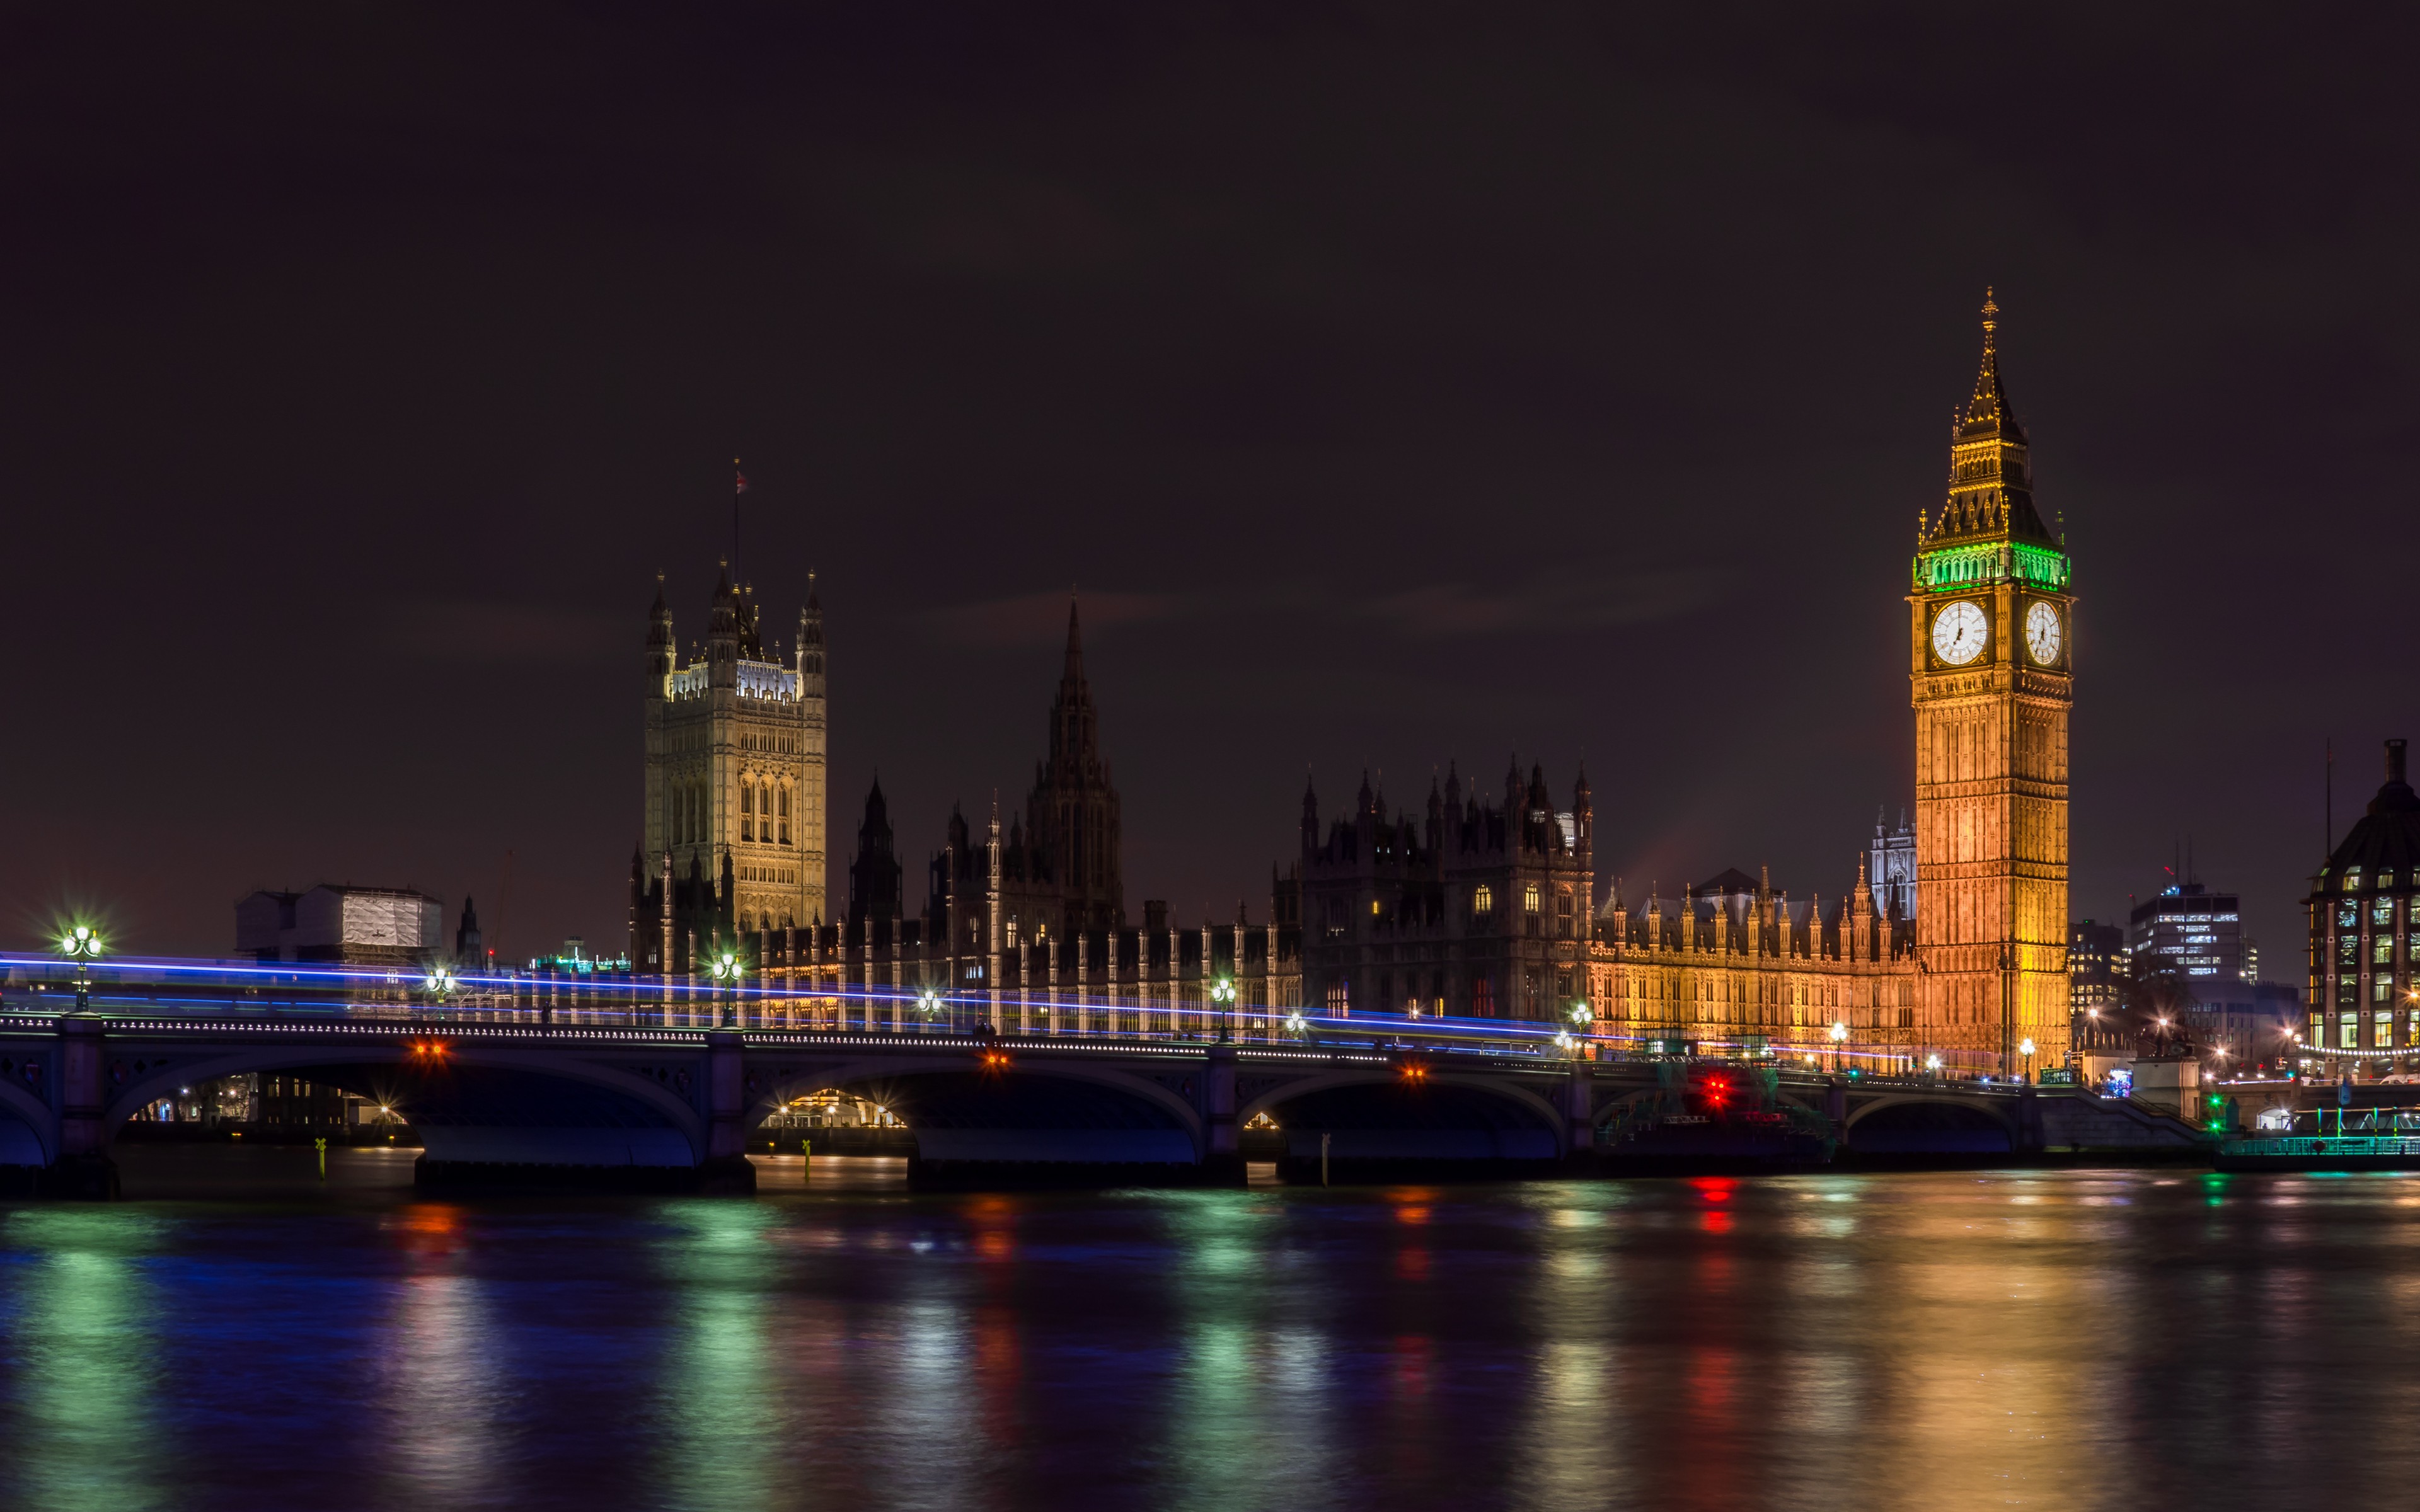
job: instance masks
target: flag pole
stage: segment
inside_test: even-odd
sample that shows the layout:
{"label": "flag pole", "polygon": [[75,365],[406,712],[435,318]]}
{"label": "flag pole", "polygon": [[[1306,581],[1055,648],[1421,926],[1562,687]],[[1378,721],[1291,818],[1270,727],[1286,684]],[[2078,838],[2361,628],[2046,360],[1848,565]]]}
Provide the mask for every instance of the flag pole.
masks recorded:
{"label": "flag pole", "polygon": [[733,464],[735,471],[735,484],[733,501],[732,579],[736,590],[740,579],[739,552],[740,496],[745,491],[745,482],[739,458],[735,457]]}

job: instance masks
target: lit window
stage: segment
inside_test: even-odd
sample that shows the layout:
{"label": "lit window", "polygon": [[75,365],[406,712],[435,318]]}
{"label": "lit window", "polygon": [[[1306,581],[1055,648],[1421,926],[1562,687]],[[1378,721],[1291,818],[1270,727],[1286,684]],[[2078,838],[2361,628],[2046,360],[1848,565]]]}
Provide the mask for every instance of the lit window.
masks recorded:
{"label": "lit window", "polygon": [[1535,915],[1542,911],[1542,890],[1538,885],[1533,883],[1525,886],[1523,902],[1525,913]]}
{"label": "lit window", "polygon": [[1017,941],[1017,923],[1013,918],[1004,923],[1004,941],[1007,948],[1012,949],[1016,948]]}
{"label": "lit window", "polygon": [[2392,1021],[2393,1015],[2391,1011],[2381,1010],[2375,1013],[2373,1047],[2381,1049],[2392,1048],[2393,1041]]}
{"label": "lit window", "polygon": [[2386,964],[2390,962],[2393,940],[2391,935],[2381,934],[2373,937],[2373,963],[2378,964]]}
{"label": "lit window", "polygon": [[1371,903],[1370,911],[1373,918],[1381,916],[1381,903],[1373,898]]}
{"label": "lit window", "polygon": [[1472,897],[1472,910],[1475,915],[1485,915],[1493,912],[1493,896],[1491,887],[1481,883],[1475,888]]}
{"label": "lit window", "polygon": [[2340,1049],[2359,1049],[2359,1032],[2358,1014],[2350,1012],[2341,1013],[2339,1021]]}

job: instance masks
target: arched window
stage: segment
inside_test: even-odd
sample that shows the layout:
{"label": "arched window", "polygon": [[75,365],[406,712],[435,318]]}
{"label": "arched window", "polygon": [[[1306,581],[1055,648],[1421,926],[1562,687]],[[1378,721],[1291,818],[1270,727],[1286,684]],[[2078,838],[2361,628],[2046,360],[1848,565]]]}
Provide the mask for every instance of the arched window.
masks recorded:
{"label": "arched window", "polygon": [[1492,888],[1484,884],[1480,884],[1474,890],[1472,897],[1472,911],[1475,916],[1484,916],[1492,913],[1494,905]]}
{"label": "arched window", "polygon": [[1471,1012],[1476,1017],[1494,1017],[1497,1011],[1492,979],[1488,974],[1481,973],[1474,978],[1472,985]]}
{"label": "arched window", "polygon": [[788,783],[783,783],[777,790],[779,831],[779,842],[786,847],[790,842],[790,789]]}
{"label": "arched window", "polygon": [[755,785],[752,782],[743,780],[740,790],[740,837],[743,841],[752,841],[756,839],[754,815],[755,808]]}

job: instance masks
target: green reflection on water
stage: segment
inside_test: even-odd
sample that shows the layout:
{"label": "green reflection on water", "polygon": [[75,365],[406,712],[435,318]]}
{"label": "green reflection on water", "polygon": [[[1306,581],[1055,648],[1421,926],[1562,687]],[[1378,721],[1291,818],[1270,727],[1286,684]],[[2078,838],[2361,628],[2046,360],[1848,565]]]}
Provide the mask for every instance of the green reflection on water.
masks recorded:
{"label": "green reflection on water", "polygon": [[1284,1200],[1263,1194],[1217,1192],[1166,1196],[1163,1209],[1186,1315],[1179,1338],[1163,1453],[1178,1468],[1172,1504],[1185,1507],[1311,1506],[1324,1504],[1323,1478],[1303,1469],[1325,1464],[1330,1455],[1331,1344],[1321,1298],[1301,1296],[1280,1249],[1288,1230]]}
{"label": "green reflection on water", "polygon": [[771,1205],[705,1199],[666,1204],[659,1213],[672,1231],[660,1245],[659,1269],[678,1298],[670,1317],[663,1386],[660,1504],[734,1509],[767,1505],[774,1499],[780,1443],[768,1369],[773,1360],[762,1332],[773,1322],[768,1310],[782,1260],[770,1238],[780,1214]]}
{"label": "green reflection on water", "polygon": [[11,1332],[18,1391],[13,1414],[17,1427],[6,1452],[8,1493],[26,1507],[120,1512],[163,1504],[157,1485],[158,1447],[150,1418],[158,1368],[154,1291],[139,1262],[157,1242],[162,1224],[123,1211],[34,1207],[8,1215],[7,1247],[36,1256],[24,1268]]}

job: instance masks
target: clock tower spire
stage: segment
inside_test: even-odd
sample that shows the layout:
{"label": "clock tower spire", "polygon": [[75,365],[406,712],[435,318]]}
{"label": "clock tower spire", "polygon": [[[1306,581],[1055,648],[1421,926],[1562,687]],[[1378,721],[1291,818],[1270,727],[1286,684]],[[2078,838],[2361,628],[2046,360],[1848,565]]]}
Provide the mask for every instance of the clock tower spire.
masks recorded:
{"label": "clock tower spire", "polygon": [[1922,523],[1911,580],[1911,677],[1916,744],[1920,1041],[1949,1048],[1967,1068],[2015,1072],[2061,1065],[2068,1052],[2070,1017],[2065,959],[2068,854],[2068,732],[2071,695],[2070,558],[2035,509],[2028,440],[2003,389],[1996,343],[1999,309],[1989,289],[1982,306],[1982,357],[1972,395],[1954,420],[1946,501]]}

